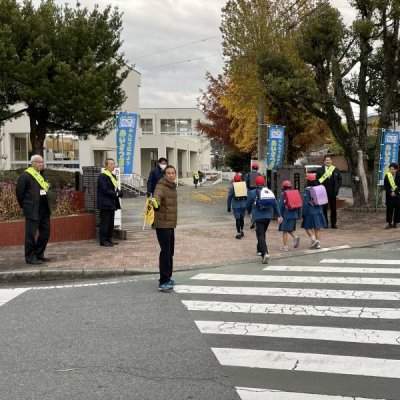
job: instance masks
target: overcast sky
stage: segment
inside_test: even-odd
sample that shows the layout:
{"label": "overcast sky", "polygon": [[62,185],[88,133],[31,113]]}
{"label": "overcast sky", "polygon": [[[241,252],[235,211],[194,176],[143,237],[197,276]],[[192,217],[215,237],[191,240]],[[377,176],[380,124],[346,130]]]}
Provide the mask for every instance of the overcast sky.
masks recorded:
{"label": "overcast sky", "polygon": [[[124,41],[123,48],[126,57],[142,76],[142,86],[140,90],[140,107],[195,107],[200,89],[206,89],[205,72],[209,71],[214,75],[220,74],[223,65],[222,61],[221,38],[219,27],[221,20],[221,8],[226,4],[225,0],[98,0],[80,0],[81,5],[92,8],[94,4],[98,4],[102,7],[110,3],[124,13],[123,18],[124,26],[122,36]],[[331,0],[332,4],[340,9],[346,22],[351,19],[352,11],[346,0]],[[57,0],[60,5],[66,2]],[[71,1],[71,5],[76,4]]]}

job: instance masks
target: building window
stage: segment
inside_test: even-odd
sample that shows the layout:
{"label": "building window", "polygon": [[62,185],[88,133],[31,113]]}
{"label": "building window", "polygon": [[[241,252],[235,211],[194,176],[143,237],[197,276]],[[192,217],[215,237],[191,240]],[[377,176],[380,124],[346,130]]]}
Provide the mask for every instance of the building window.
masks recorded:
{"label": "building window", "polygon": [[13,155],[13,161],[26,161],[29,159],[28,154],[28,135],[24,134],[20,134],[16,135],[13,135],[14,148]]}
{"label": "building window", "polygon": [[192,135],[192,120],[190,119],[178,119],[177,122],[177,131],[179,135]]}
{"label": "building window", "polygon": [[47,152],[46,158],[49,162],[53,161],[74,160],[79,160],[79,152],[78,137],[74,135],[62,132],[50,134],[46,134],[45,148]]}
{"label": "building window", "polygon": [[145,134],[153,134],[153,120],[151,119],[140,119],[140,125],[142,129],[142,133]]}
{"label": "building window", "polygon": [[162,119],[160,120],[161,126],[161,134],[176,134],[175,119]]}

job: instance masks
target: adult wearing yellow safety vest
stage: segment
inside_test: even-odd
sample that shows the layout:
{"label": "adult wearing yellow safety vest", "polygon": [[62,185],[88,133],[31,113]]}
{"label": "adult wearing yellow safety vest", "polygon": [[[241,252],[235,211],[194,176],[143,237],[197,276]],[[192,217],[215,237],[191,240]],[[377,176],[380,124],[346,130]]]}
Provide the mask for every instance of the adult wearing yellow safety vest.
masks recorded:
{"label": "adult wearing yellow safety vest", "polygon": [[[16,192],[16,196],[19,204],[23,211],[25,219],[25,259],[27,264],[40,264],[50,260],[43,255],[45,251],[50,235],[50,210],[48,202],[48,198],[49,184],[46,182],[41,173],[44,167],[44,159],[39,155],[33,155],[31,158],[31,166],[20,175],[17,181]],[[36,232],[40,233],[36,239]]]}
{"label": "adult wearing yellow safety vest", "polygon": [[387,209],[386,214],[386,220],[387,224],[386,229],[393,228],[397,228],[397,224],[400,223],[400,181],[399,166],[395,163],[391,163],[385,175],[384,182],[384,187],[386,191],[386,205]]}
{"label": "adult wearing yellow safety vest", "polygon": [[100,211],[99,240],[101,246],[111,247],[120,243],[112,241],[114,225],[115,210],[120,209],[120,198],[124,195],[118,188],[118,184],[117,179],[113,172],[115,168],[115,163],[113,159],[110,158],[105,161],[105,169],[99,175],[97,181],[97,207]]}
{"label": "adult wearing yellow safety vest", "polygon": [[332,163],[332,159],[330,154],[326,154],[324,157],[324,166],[318,169],[316,173],[316,178],[318,183],[324,185],[326,189],[328,198],[328,204],[324,205],[323,210],[324,215],[328,224],[328,214],[327,216],[328,205],[330,209],[330,214],[331,228],[337,229],[337,217],[336,198],[339,192],[340,187],[342,182],[342,178],[340,173],[336,167]]}

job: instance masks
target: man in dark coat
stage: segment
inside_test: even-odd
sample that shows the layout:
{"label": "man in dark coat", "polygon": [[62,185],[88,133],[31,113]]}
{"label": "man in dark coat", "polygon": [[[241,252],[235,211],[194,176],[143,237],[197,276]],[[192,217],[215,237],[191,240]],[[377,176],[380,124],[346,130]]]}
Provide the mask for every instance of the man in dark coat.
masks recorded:
{"label": "man in dark coat", "polygon": [[397,228],[397,224],[400,224],[400,178],[399,167],[397,163],[391,163],[389,166],[384,179],[384,187],[386,194],[386,205],[387,209],[386,214],[386,220],[387,224],[386,229],[393,228]]}
{"label": "man in dark coat", "polygon": [[[25,219],[25,257],[26,263],[38,265],[50,260],[43,256],[50,236],[50,210],[48,202],[48,195],[49,185],[44,179],[41,173],[43,171],[44,161],[40,155],[33,155],[31,158],[31,166],[20,175],[17,181],[16,192],[16,196],[19,204],[23,211]],[[37,230],[39,234],[36,240]]]}
{"label": "man in dark coat", "polygon": [[324,215],[328,224],[328,218],[327,214],[328,206],[329,205],[330,210],[330,214],[331,228],[337,229],[337,215],[336,198],[339,192],[340,187],[342,182],[342,178],[340,173],[338,169],[332,164],[332,159],[330,154],[326,154],[324,157],[324,166],[323,166],[317,170],[316,175],[317,181],[321,184],[325,186],[327,193],[328,199],[328,203],[323,208]]}
{"label": "man in dark coat", "polygon": [[122,191],[118,189],[118,184],[117,179],[113,172],[115,168],[115,163],[113,159],[110,158],[105,161],[105,169],[99,175],[97,181],[97,207],[100,211],[100,217],[99,236],[100,246],[110,247],[118,244],[118,242],[113,242],[112,240],[114,228],[114,224],[115,210],[120,209],[120,199],[123,195]]}
{"label": "man in dark coat", "polygon": [[156,186],[160,179],[164,177],[164,176],[163,172],[166,167],[168,163],[167,159],[163,157],[162,157],[158,160],[158,164],[157,167],[152,170],[150,172],[147,184],[147,196],[150,197],[154,192]]}

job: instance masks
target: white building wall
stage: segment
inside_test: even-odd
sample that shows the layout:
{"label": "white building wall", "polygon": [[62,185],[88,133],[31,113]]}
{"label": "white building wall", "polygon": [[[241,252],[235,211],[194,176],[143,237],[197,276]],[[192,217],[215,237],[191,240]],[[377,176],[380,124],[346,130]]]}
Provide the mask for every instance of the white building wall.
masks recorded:
{"label": "white building wall", "polygon": [[[195,124],[197,120],[205,122],[206,120],[203,113],[197,108],[140,108],[140,115],[141,119],[148,119],[152,120],[153,130],[152,134],[144,133],[140,134],[144,138],[150,137],[153,143],[160,141],[160,137],[168,137],[189,140],[195,147],[185,148],[188,152],[192,151],[196,153],[196,157],[192,156],[188,153],[185,157],[184,163],[187,174],[191,176],[195,169],[211,169],[211,146],[210,141],[206,137],[199,135],[195,128]],[[191,136],[180,132],[170,133],[161,133],[161,119],[177,120],[182,119],[190,119],[192,122]],[[170,163],[177,163],[177,159],[170,150],[168,158]],[[159,145],[159,157],[167,155]]]}

